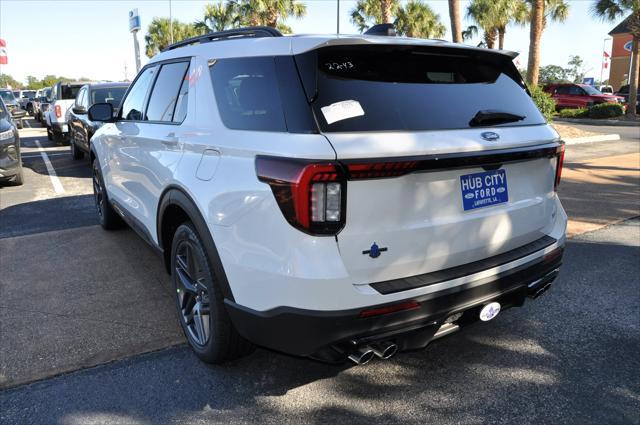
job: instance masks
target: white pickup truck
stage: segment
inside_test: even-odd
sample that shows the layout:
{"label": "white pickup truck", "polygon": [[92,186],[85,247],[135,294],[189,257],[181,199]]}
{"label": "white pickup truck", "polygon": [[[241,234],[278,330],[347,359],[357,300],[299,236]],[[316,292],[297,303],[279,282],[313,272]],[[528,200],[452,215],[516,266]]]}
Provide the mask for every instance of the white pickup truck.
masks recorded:
{"label": "white pickup truck", "polygon": [[68,139],[68,130],[67,119],[68,111],[74,103],[77,94],[81,87],[88,82],[57,82],[53,87],[51,93],[52,101],[46,116],[46,122],[48,139],[56,142],[61,143]]}

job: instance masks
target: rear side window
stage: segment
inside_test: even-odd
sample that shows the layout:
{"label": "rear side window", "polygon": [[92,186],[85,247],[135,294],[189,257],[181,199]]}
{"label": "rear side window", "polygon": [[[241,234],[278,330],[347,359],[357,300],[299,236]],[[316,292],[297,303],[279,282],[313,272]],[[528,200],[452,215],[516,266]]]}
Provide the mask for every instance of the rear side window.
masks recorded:
{"label": "rear side window", "polygon": [[235,58],[218,60],[211,65],[210,71],[215,93],[215,97],[221,118],[226,127],[233,129],[267,131],[287,131],[277,79],[275,73],[275,59],[271,57],[254,57],[250,58]]}
{"label": "rear side window", "polygon": [[67,85],[63,84],[62,86],[61,84],[61,99],[65,100],[66,99],[74,99],[76,98],[78,93],[82,87],[82,85]]}
{"label": "rear side window", "polygon": [[91,91],[89,98],[89,103],[92,105],[96,103],[111,103],[114,107],[118,107],[126,90],[126,87],[108,87],[104,88],[98,88]]}
{"label": "rear side window", "polygon": [[125,120],[143,120],[144,114],[144,106],[149,87],[153,80],[157,67],[153,66],[144,70],[135,81],[129,92],[123,102],[121,110],[121,117]]}
{"label": "rear side window", "polygon": [[187,70],[189,66],[189,62],[179,62],[175,63],[163,64],[152,90],[146,114],[145,120],[153,121],[172,122],[174,117],[174,113],[184,84]]}
{"label": "rear side window", "polygon": [[308,98],[312,100],[313,110],[322,131],[332,132],[393,131],[417,131],[470,128],[472,119],[481,111],[497,111],[523,116],[523,120],[501,124],[507,126],[541,124],[545,121],[528,94],[520,76],[508,57],[469,50],[415,46],[358,46],[325,47],[296,57]]}

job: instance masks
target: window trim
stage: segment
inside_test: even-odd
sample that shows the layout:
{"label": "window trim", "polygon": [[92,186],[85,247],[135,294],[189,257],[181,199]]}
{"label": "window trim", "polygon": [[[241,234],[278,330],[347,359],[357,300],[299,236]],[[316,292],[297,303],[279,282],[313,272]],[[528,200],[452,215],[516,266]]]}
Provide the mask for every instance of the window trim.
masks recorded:
{"label": "window trim", "polygon": [[[186,119],[188,112],[188,110],[184,120],[180,122],[176,122],[141,120],[127,120],[122,118],[123,106],[125,101],[131,90],[142,74],[146,69],[154,67],[161,69],[162,65],[171,63],[182,62],[188,62],[189,64],[187,71],[191,68],[192,56],[185,56],[187,57],[174,58],[150,63],[144,66],[137,75],[135,79],[131,83],[123,96],[117,118],[116,123],[124,122],[139,123],[161,124],[170,125],[181,125]],[[145,96],[143,103],[143,107],[145,115],[148,107],[149,100],[159,74],[159,72],[157,72],[152,81],[150,87]]]}
{"label": "window trim", "polygon": [[[153,93],[158,78],[164,66],[169,64],[178,63],[188,63],[187,67],[181,81],[184,81],[184,77],[186,76],[189,71],[191,67],[191,59],[187,60],[175,60],[163,61],[155,78],[153,82],[150,90],[147,96],[145,106],[144,115],[146,118],[149,105],[150,98]],[[173,116],[175,112],[175,108],[177,107],[177,98],[173,108],[172,119],[171,121],[151,120],[147,120],[141,121],[148,123],[165,124],[169,124],[180,125],[185,121],[188,114],[188,104],[187,107],[187,113],[181,122],[177,122],[173,121]],[[183,83],[181,82],[178,88],[178,94]]]}

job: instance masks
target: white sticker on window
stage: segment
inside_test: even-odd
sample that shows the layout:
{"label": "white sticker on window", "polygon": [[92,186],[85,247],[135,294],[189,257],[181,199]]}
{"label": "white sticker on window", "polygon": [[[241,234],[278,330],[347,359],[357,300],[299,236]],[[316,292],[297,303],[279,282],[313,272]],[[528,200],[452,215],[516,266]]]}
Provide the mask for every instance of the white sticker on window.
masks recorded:
{"label": "white sticker on window", "polygon": [[347,100],[345,101],[337,102],[327,106],[322,107],[321,110],[328,124],[354,117],[365,115],[364,111],[358,101],[352,100]]}

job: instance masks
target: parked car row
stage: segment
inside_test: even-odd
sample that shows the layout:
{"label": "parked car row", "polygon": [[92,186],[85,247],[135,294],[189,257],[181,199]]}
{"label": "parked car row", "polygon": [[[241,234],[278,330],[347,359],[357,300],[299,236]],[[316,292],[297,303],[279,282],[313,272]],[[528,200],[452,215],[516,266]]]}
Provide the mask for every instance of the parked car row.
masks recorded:
{"label": "parked car row", "polygon": [[19,133],[16,123],[4,100],[6,96],[2,90],[0,98],[0,184],[12,183],[16,185],[23,185],[23,179]]}
{"label": "parked car row", "polygon": [[8,89],[0,89],[0,97],[2,100],[11,117],[15,121],[17,128],[22,129],[24,126],[23,119],[26,117],[27,113],[24,109],[22,109],[18,100],[12,91]]}

